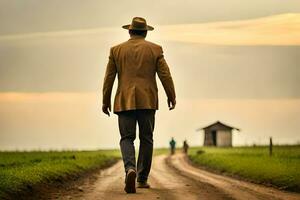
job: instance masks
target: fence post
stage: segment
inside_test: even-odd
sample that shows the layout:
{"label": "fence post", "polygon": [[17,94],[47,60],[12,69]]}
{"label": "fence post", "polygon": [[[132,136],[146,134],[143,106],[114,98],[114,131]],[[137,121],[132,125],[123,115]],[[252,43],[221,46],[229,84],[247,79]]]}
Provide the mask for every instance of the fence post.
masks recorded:
{"label": "fence post", "polygon": [[272,141],[272,137],[270,137],[269,151],[269,156],[272,156],[273,145]]}

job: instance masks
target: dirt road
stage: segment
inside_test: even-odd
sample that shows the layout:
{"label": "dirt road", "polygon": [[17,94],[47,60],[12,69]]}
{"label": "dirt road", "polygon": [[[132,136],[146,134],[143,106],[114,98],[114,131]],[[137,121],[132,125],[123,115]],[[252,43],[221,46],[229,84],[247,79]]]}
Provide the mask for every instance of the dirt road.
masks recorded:
{"label": "dirt road", "polygon": [[130,200],[147,200],[158,199],[177,200],[186,199],[190,200],[199,199],[203,200],[208,199],[212,200],[217,199],[223,200],[230,199],[261,199],[265,200],[270,199],[300,200],[300,194],[289,193],[266,187],[214,174],[194,167],[190,165],[181,153],[171,157],[164,155],[158,156],[154,158],[151,173],[149,180],[152,189],[137,189],[137,194],[125,194],[123,189],[124,185],[124,177],[123,166],[121,161],[109,168],[98,173],[84,181],[77,189],[74,193],[74,189],[61,193],[52,195],[52,198],[67,199],[81,199]]}

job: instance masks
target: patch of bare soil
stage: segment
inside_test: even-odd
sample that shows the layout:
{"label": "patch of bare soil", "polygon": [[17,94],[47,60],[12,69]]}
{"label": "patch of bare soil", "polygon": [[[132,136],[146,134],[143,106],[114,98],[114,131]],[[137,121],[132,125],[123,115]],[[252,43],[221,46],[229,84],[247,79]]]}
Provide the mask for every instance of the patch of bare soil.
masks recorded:
{"label": "patch of bare soil", "polygon": [[124,182],[125,174],[122,161],[120,161],[113,166],[107,169],[99,171],[92,176],[88,177],[79,185],[77,185],[68,190],[53,192],[44,196],[49,199],[92,199],[119,200],[128,199],[137,200],[164,199],[168,200],[185,199],[193,200],[194,199],[220,199],[224,200],[232,198],[214,186],[209,184],[202,184],[197,181],[181,175],[174,169],[166,164],[167,158],[166,154],[160,156],[154,157],[151,173],[149,180],[151,187],[150,189],[141,189],[137,188],[137,194],[126,194],[124,191]]}

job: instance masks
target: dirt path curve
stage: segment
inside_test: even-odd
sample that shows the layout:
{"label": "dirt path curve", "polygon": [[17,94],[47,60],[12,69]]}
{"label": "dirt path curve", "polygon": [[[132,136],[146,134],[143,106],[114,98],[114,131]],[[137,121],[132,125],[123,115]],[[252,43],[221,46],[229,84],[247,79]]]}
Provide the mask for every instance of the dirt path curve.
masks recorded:
{"label": "dirt path curve", "polygon": [[258,199],[265,200],[300,200],[300,194],[286,192],[278,190],[273,188],[247,182],[239,180],[225,176],[215,174],[192,166],[187,159],[185,155],[181,154],[173,156],[168,159],[169,166],[173,167],[177,172],[184,176],[189,177],[196,181],[202,182],[204,184],[209,184],[213,185],[223,191],[230,196],[235,199],[241,199],[254,200]]}
{"label": "dirt path curve", "polygon": [[88,182],[82,186],[83,193],[77,193],[76,196],[69,196],[69,198],[76,199],[90,199],[125,200],[145,200],[160,199],[165,200],[187,199],[191,200],[202,199],[231,199],[224,194],[223,192],[218,190],[214,187],[206,184],[202,185],[191,179],[178,174],[176,170],[168,166],[166,162],[167,156],[163,155],[154,157],[151,173],[149,180],[151,187],[150,189],[141,189],[137,188],[137,194],[125,194],[124,189],[124,174],[123,165],[121,161],[116,164],[112,167],[96,175],[97,180],[92,183]]}
{"label": "dirt path curve", "polygon": [[124,174],[122,161],[120,161],[113,166],[96,174],[90,178],[88,178],[80,187],[80,189],[77,193],[72,190],[62,195],[65,197],[59,196],[59,199],[88,199],[123,200],[150,200],[154,199],[171,200],[179,200],[183,199],[194,200],[198,199],[205,200],[248,199],[287,199],[296,200],[300,199],[300,195],[296,194],[288,193],[265,187],[245,182],[214,174],[201,170],[190,165],[182,154],[178,154],[171,157],[164,155],[154,157],[153,163],[149,180],[151,187],[150,189],[137,189],[137,194],[126,194],[123,189],[124,187]]}

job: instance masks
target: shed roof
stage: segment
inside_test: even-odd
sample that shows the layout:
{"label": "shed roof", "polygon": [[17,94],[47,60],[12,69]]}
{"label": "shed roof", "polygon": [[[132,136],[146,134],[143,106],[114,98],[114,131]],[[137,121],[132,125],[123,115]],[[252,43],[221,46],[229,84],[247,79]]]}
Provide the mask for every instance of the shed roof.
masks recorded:
{"label": "shed roof", "polygon": [[240,131],[240,129],[232,126],[230,126],[219,121],[216,121],[216,122],[207,126],[200,128],[196,129],[196,131],[200,131],[201,130],[210,128],[210,127],[218,125],[221,126],[225,127],[229,129],[234,129],[238,131]]}

